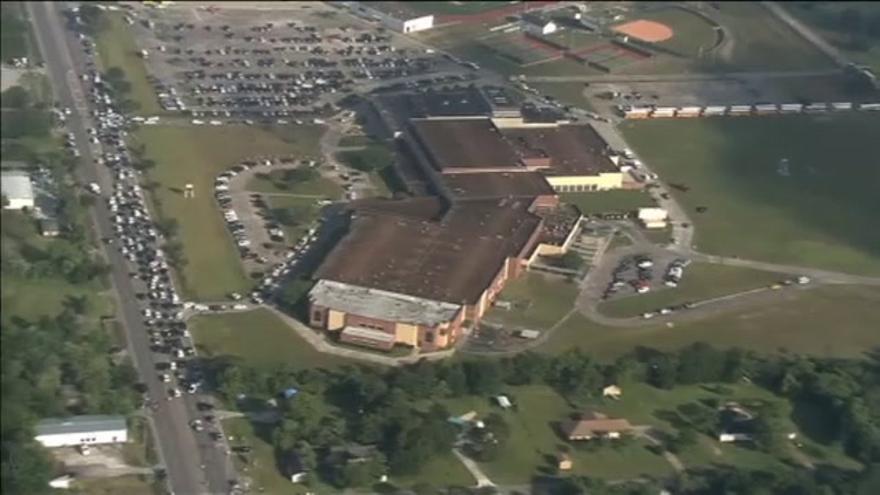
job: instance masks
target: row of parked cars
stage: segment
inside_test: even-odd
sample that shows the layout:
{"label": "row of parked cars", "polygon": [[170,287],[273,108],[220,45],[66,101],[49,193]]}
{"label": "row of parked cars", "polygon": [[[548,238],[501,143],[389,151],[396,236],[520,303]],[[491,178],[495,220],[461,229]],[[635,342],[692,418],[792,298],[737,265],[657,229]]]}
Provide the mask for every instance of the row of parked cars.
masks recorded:
{"label": "row of parked cars", "polygon": [[[142,52],[145,58],[156,59],[172,68],[182,78],[155,84],[162,106],[168,110],[222,110],[255,117],[281,117],[293,115],[273,115],[265,112],[285,110],[317,114],[338,95],[345,94],[364,81],[398,78],[432,71],[439,60],[419,49],[396,47],[391,36],[376,28],[362,29],[347,27],[326,30],[297,21],[282,23],[264,23],[253,26],[240,26],[183,23],[170,24],[143,19],[139,23],[160,41]],[[174,94],[168,89],[178,86],[179,94]],[[133,24],[138,21],[132,17],[129,21]]]}

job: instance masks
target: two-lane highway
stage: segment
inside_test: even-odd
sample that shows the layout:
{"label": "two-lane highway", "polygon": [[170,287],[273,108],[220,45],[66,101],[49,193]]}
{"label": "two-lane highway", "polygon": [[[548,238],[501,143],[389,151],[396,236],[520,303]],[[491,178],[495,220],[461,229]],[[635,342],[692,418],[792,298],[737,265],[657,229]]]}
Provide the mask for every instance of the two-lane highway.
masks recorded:
{"label": "two-lane highway", "polygon": [[[142,381],[147,385],[149,394],[158,406],[150,414],[160,458],[165,467],[171,492],[179,495],[228,493],[228,479],[234,478],[227,454],[205,439],[197,439],[189,424],[192,418],[192,399],[165,400],[167,389],[158,379],[147,333],[135,295],[136,289],[128,262],[117,250],[104,246],[104,255],[112,267],[112,281],[118,300],[119,316],[126,330],[129,350]],[[65,31],[63,19],[58,9],[65,4],[50,2],[27,2],[37,39],[58,101],[75,112],[68,120],[68,128],[74,135],[84,164],[76,171],[82,182],[96,182],[106,191],[112,190],[112,179],[107,169],[96,165],[87,129],[94,126],[88,111],[89,105],[71,51],[69,33]],[[110,213],[105,202],[99,200],[91,213],[100,238],[109,238],[114,236]]]}

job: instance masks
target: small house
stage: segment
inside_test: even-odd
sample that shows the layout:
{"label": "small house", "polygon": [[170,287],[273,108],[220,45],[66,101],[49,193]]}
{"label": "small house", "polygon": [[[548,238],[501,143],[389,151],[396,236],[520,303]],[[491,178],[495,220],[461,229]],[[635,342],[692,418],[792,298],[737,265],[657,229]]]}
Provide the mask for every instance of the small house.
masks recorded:
{"label": "small house", "polygon": [[638,209],[637,218],[644,227],[650,229],[661,229],[666,227],[667,225],[668,212],[663,208],[651,207]]}
{"label": "small house", "polygon": [[558,27],[555,22],[537,14],[526,13],[522,17],[525,31],[534,35],[547,35],[552,34],[558,31]]}
{"label": "small house", "polygon": [[633,427],[628,420],[620,418],[609,418],[605,415],[597,412],[587,412],[578,419],[565,422],[562,426],[562,432],[569,441],[590,440],[594,438],[604,438],[615,439],[620,438],[622,434],[631,431]]}
{"label": "small house", "polygon": [[294,451],[290,451],[279,457],[279,466],[283,474],[290,479],[291,483],[301,483],[306,480],[308,474],[302,462],[300,455]]}
{"label": "small house", "polygon": [[44,237],[57,237],[60,233],[58,222],[53,219],[48,218],[40,220],[40,225],[41,235]]}
{"label": "small house", "polygon": [[619,399],[622,394],[622,390],[619,386],[615,385],[610,385],[603,388],[602,393],[603,397],[606,397],[614,399]]}
{"label": "small house", "polygon": [[556,455],[557,469],[560,471],[570,471],[573,467],[573,462],[571,458],[566,452],[561,452]]}

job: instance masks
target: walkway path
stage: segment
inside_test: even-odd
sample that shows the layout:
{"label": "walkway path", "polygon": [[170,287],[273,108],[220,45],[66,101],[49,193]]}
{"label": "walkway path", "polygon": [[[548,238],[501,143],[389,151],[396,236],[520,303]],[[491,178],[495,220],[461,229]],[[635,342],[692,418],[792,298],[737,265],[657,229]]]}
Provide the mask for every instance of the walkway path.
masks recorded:
{"label": "walkway path", "polygon": [[494,487],[495,485],[491,480],[481,469],[477,463],[465,455],[457,449],[453,449],[454,454],[462,463],[471,474],[477,481],[477,487]]}

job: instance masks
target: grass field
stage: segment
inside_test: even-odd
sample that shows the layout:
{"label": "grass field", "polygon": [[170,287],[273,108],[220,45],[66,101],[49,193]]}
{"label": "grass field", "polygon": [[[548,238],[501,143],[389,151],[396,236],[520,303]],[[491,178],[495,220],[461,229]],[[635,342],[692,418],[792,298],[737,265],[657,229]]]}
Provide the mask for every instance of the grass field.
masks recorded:
{"label": "grass field", "polygon": [[366,146],[371,144],[376,141],[369,136],[365,135],[350,135],[348,136],[344,136],[340,139],[339,144],[340,147],[347,147]]}
{"label": "grass field", "polygon": [[12,315],[34,321],[42,317],[54,317],[62,311],[67,298],[84,296],[88,298],[88,314],[96,319],[100,317],[113,314],[113,301],[97,281],[81,285],[75,285],[56,278],[34,279],[20,279],[4,275],[0,292],[2,294],[3,320]]}
{"label": "grass field", "polygon": [[304,368],[331,367],[348,361],[329,354],[319,353],[269,310],[260,309],[247,312],[200,316],[192,319],[191,330],[197,347],[209,357],[228,356],[237,358],[250,365],[265,366],[290,365]]}
{"label": "grass field", "polygon": [[421,1],[419,2],[390,2],[393,3],[404,3],[407,9],[417,13],[441,15],[465,15],[482,13],[500,8],[512,2],[486,1]]}
{"label": "grass field", "polygon": [[675,8],[669,8],[637,16],[638,18],[658,22],[666,25],[673,29],[674,33],[673,37],[668,40],[658,43],[659,46],[666,48],[687,57],[696,57],[713,46],[716,37],[714,28],[708,21],[686,10]]}
{"label": "grass field", "polygon": [[680,284],[675,288],[666,288],[646,294],[638,294],[602,303],[598,308],[601,313],[614,317],[630,317],[639,315],[646,311],[652,311],[666,306],[708,299],[760,287],[764,287],[785,277],[780,274],[736,267],[702,263],[693,263],[686,268]]}
{"label": "grass field", "polygon": [[639,345],[672,350],[701,340],[720,347],[737,347],[771,353],[786,349],[792,352],[831,357],[864,357],[866,352],[880,346],[880,315],[876,308],[880,301],[880,289],[848,286],[819,287],[808,291],[791,291],[789,299],[783,302],[758,306],[689,323],[632,328],[616,328],[604,327],[577,316],[568,319],[539,350],[546,352],[561,352],[571,348],[580,348],[602,358],[611,358],[629,351]]}
{"label": "grass field", "polygon": [[582,82],[552,83],[533,83],[528,84],[536,89],[543,95],[552,97],[563,104],[580,108],[589,111],[593,111],[594,109],[589,99],[584,93],[585,88]]}
{"label": "grass field", "polygon": [[515,305],[514,309],[508,310],[497,308],[491,310],[487,317],[491,320],[515,326],[538,329],[552,326],[570,311],[578,291],[577,285],[559,278],[542,275],[534,272],[529,272],[507,285],[499,296],[499,300],[510,301]]}
{"label": "grass field", "polygon": [[123,19],[123,15],[105,12],[108,21],[107,28],[99,33],[96,39],[97,50],[101,60],[102,70],[106,71],[109,67],[119,67],[125,72],[126,78],[131,84],[131,98],[141,106],[137,113],[148,115],[162,114],[163,110],[158,102],[157,96],[148,79],[148,74],[143,60],[139,54],[140,50]]}
{"label": "grass field", "polygon": [[123,493],[127,495],[157,495],[161,492],[155,488],[150,482],[137,475],[127,475],[112,478],[94,479],[85,479],[76,481],[73,485],[72,494],[95,495],[117,495]]}
{"label": "grass field", "polygon": [[855,62],[868,65],[873,68],[875,73],[880,73],[880,39],[866,34],[859,36],[864,42],[864,47],[853,43],[853,26],[840,22],[841,14],[846,10],[857,11],[863,20],[859,23],[864,31],[864,26],[868,24],[872,18],[877,19],[880,14],[880,5],[875,2],[840,1],[822,1],[820,2],[794,2],[783,5],[792,14],[800,20],[810,26],[846,56]]}
{"label": "grass field", "polygon": [[267,204],[270,209],[290,209],[298,222],[296,225],[282,225],[286,240],[290,244],[295,244],[307,231],[311,225],[320,215],[320,207],[316,204],[316,200],[312,198],[308,198],[288,196],[267,196],[266,199]]}
{"label": "grass field", "polygon": [[[635,124],[627,122],[621,126],[626,139],[666,182],[683,184],[691,188],[686,192],[672,191],[691,213],[700,205],[709,208],[705,213],[692,213],[698,249],[711,253],[797,265],[804,265],[863,274],[880,274],[880,229],[873,228],[880,202],[876,187],[880,180],[880,167],[869,159],[880,151],[875,131],[880,125],[880,116],[851,113],[831,116],[787,116],[735,119],[704,119],[684,121],[654,121]],[[788,159],[788,166],[780,169],[782,159]]]}
{"label": "grass field", "polygon": [[343,191],[341,187],[331,180],[324,177],[318,177],[307,181],[291,183],[291,187],[286,189],[282,176],[284,172],[281,170],[275,170],[268,173],[268,178],[256,174],[246,186],[247,191],[266,193],[273,193],[307,195],[332,199],[337,199],[341,197]]}
{"label": "grass field", "polygon": [[2,4],[2,16],[0,16],[0,42],[0,58],[5,63],[11,59],[30,56],[37,51],[35,46],[31,46],[32,42],[29,24],[24,11],[24,3],[14,2],[10,2]]}
{"label": "grass field", "polygon": [[[237,250],[230,237],[213,196],[213,185],[216,175],[242,160],[256,156],[281,155],[293,155],[301,158],[318,156],[317,143],[323,128],[315,126],[301,126],[277,128],[263,128],[244,126],[204,127],[184,127],[155,126],[140,128],[135,134],[137,141],[145,145],[147,156],[156,162],[156,167],[149,172],[149,179],[160,184],[152,196],[159,201],[160,216],[177,219],[180,226],[180,237],[188,263],[182,271],[182,285],[186,297],[204,300],[221,298],[230,292],[246,292],[252,285],[239,262]],[[185,199],[181,191],[186,183],[195,184],[196,198]]]}
{"label": "grass field", "polygon": [[[709,399],[747,403],[771,403],[778,406],[782,417],[781,425],[788,432],[796,432],[801,441],[809,443],[822,456],[816,461],[825,461],[850,469],[860,469],[859,464],[842,453],[839,446],[819,444],[805,436],[792,417],[792,406],[788,401],[754,385],[740,384],[678,386],[669,390],[661,390],[642,383],[621,383],[623,394],[620,400],[596,400],[596,407],[613,416],[624,417],[636,424],[647,424],[667,433],[674,433],[676,428],[669,420],[668,414],[684,404]],[[791,461],[791,453],[782,459],[739,445],[724,445],[709,436],[701,435],[699,443],[685,450],[680,456],[687,467],[708,466],[712,464],[722,464],[745,468],[785,467],[784,461]]]}
{"label": "grass field", "polygon": [[[565,442],[556,432],[555,428],[559,421],[565,420],[574,410],[565,400],[549,387],[542,385],[531,386],[511,387],[504,391],[518,404],[518,409],[503,411],[491,405],[487,399],[473,396],[443,401],[452,414],[460,415],[474,410],[482,417],[492,412],[500,412],[510,426],[510,437],[502,453],[497,460],[482,464],[482,468],[495,483],[520,484],[529,482],[532,476],[541,473],[537,469],[550,467],[546,456],[552,456]],[[572,474],[585,475],[615,479],[668,474],[672,469],[662,457],[647,450],[642,442],[638,441],[622,448],[606,447],[592,453],[573,448],[571,453],[574,463]]]}
{"label": "grass field", "polygon": [[587,215],[614,212],[630,212],[642,207],[652,207],[656,205],[653,199],[647,192],[636,190],[611,190],[607,191],[600,191],[580,193],[561,193],[561,199],[565,202],[577,206],[583,215]]}
{"label": "grass field", "polygon": [[765,8],[756,2],[730,2],[720,4],[720,10],[711,12],[712,16],[732,34],[733,42],[730,58],[716,57],[713,63],[721,69],[728,70],[762,69],[783,70],[830,68],[834,65],[832,61],[796,32],[780,21]]}
{"label": "grass field", "polygon": [[292,483],[280,473],[277,467],[273,446],[267,440],[269,433],[257,430],[263,426],[253,424],[245,418],[236,418],[223,420],[223,427],[231,445],[238,446],[242,445],[251,447],[252,451],[248,455],[232,454],[237,469],[251,479],[254,490],[265,493],[291,494],[302,495],[311,491],[306,486]]}

